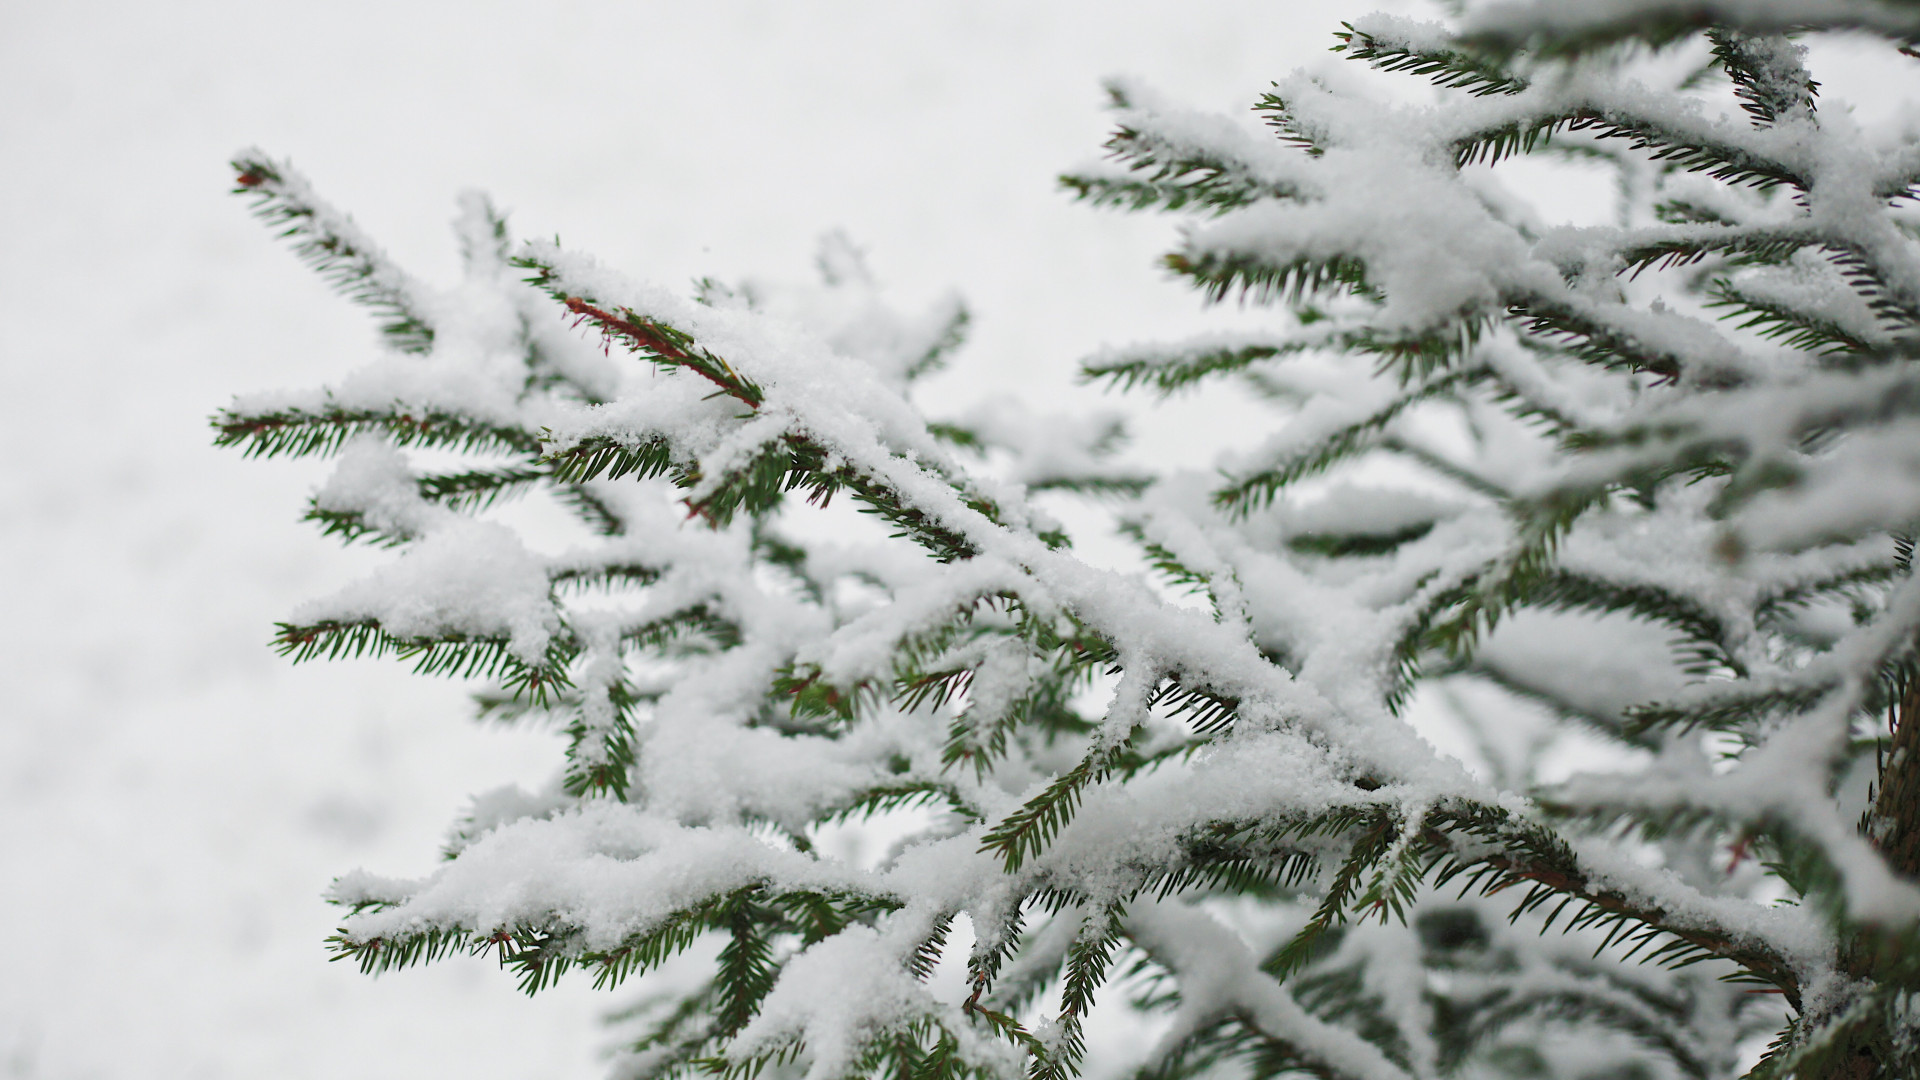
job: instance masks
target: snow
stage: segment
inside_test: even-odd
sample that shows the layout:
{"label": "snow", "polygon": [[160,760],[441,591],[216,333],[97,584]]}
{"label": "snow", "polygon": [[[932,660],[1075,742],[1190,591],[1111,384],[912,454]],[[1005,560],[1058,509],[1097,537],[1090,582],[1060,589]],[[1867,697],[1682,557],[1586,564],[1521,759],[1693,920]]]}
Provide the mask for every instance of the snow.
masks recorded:
{"label": "snow", "polygon": [[[1916,245],[1876,208],[1901,156],[1842,121],[1818,129],[1804,116],[1757,131],[1639,84],[1576,69],[1511,97],[1435,107],[1380,104],[1299,72],[1278,86],[1324,154],[1308,157],[1130,82],[1120,119],[1158,152],[1221,156],[1274,195],[1183,233],[1188,259],[1360,260],[1372,287],[1332,306],[1329,335],[1444,331],[1475,311],[1544,304],[1674,363],[1668,376],[1562,370],[1496,332],[1459,384],[1422,384],[1305,354],[1263,363],[1256,373],[1293,399],[1261,447],[1223,464],[1258,469],[1419,393],[1375,434],[1369,461],[1413,461],[1387,484],[1355,462],[1251,514],[1217,508],[1211,475],[1177,472],[1127,511],[1137,531],[1203,580],[1206,607],[1172,602],[1149,582],[1043,539],[1055,518],[1029,494],[1053,484],[1134,477],[1108,415],[1063,422],[1014,406],[959,402],[966,380],[920,370],[963,310],[951,297],[900,309],[881,301],[878,276],[845,234],[828,234],[817,288],[757,280],[689,292],[656,283],[672,259],[599,259],[553,240],[514,249],[547,268],[552,290],[683,330],[756,393],[721,395],[694,373],[640,362],[576,333],[492,254],[483,205],[465,196],[455,230],[468,262],[458,283],[440,289],[381,264],[380,281],[407,292],[439,330],[426,357],[332,347],[368,362],[312,362],[325,387],[242,395],[237,409],[442,410],[538,432],[549,450],[601,436],[630,447],[659,442],[699,477],[676,508],[664,484],[596,485],[622,529],[587,543],[536,509],[476,517],[422,499],[414,455],[362,440],[346,445],[312,502],[410,542],[334,573],[331,592],[272,562],[316,599],[276,608],[297,623],[370,623],[405,641],[445,635],[500,643],[526,666],[576,647],[581,756],[630,718],[638,751],[633,801],[564,797],[536,773],[474,801],[439,869],[412,880],[356,871],[336,884],[350,939],[533,927],[571,930],[579,948],[611,949],[692,904],[735,889],[824,890],[882,900],[890,913],[793,951],[763,1009],[728,1052],[736,1058],[802,1045],[809,1077],[841,1076],[869,1036],[928,1019],[961,1033],[968,1058],[1017,1068],[1010,1047],[981,1037],[903,966],[936,924],[958,912],[994,928],[1036,887],[1085,898],[1084,918],[1175,866],[1210,826],[1300,821],[1337,806],[1389,815],[1388,864],[1416,849],[1434,807],[1468,804],[1537,823],[1529,793],[1479,776],[1434,748],[1396,701],[1414,627],[1464,604],[1485,670],[1556,668],[1574,708],[1612,716],[1646,700],[1701,702],[1754,687],[1818,688],[1816,705],[1762,724],[1728,768],[1704,768],[1699,746],[1670,738],[1621,775],[1575,775],[1559,792],[1574,806],[1709,810],[1733,823],[1786,822],[1834,865],[1851,915],[1895,926],[1920,916],[1920,890],[1890,872],[1830,792],[1871,681],[1920,626],[1920,588],[1881,589],[1820,653],[1774,636],[1750,611],[1771,590],[1870,561],[1863,538],[1920,514],[1908,384],[1898,372],[1831,370],[1728,336],[1704,316],[1614,281],[1619,251],[1650,240],[1742,237],[1760,225],[1524,229],[1453,168],[1454,139],[1583,107],[1720,142],[1813,179],[1816,193],[1783,231],[1860,252],[1881,267],[1894,296],[1920,296]],[[1254,951],[1207,907],[1140,900],[1123,917],[1131,940],[1181,981],[1176,1035],[1230,1013],[1319,1063],[1365,1079],[1431,1074],[1437,1055],[1410,953],[1370,953],[1365,982],[1410,1037],[1407,1069],[1258,971]],[[942,564],[902,542],[835,536],[788,570],[762,564],[747,522],[716,529],[696,511],[763,452],[804,445],[913,510],[972,555]],[[1815,906],[1770,907],[1743,881],[1704,883],[1598,832],[1569,840],[1580,875],[1664,920],[1775,953],[1818,1005],[1844,1006],[1833,937]],[[1056,663],[1019,646],[996,609],[1014,597],[1023,616],[1112,644],[1119,677],[1086,691],[1089,733],[1014,742],[1007,765],[976,775],[941,764],[949,723],[984,731]],[[1506,611],[1500,585],[1539,552],[1610,587],[1664,589],[1716,625],[1712,670],[1678,672],[1650,661],[1648,622]],[[1191,735],[1152,700],[1167,679],[1233,704],[1234,726],[1124,782],[1096,773],[1076,793],[1080,811],[1016,868],[981,846],[990,831],[1076,765],[1134,747],[1178,747]],[[809,847],[807,830],[878,784],[941,782],[980,813],[921,819],[874,865]],[[768,693],[784,674],[816,675],[838,693],[881,696],[918,661],[977,669],[956,702],[911,713],[872,704],[850,723],[789,715]],[[62,1017],[69,953],[37,943],[29,963],[58,993],[14,1003],[57,1040],[48,1070],[71,1075],[116,1065]],[[192,716],[196,686],[146,678],[138,689],[36,691],[28,712]],[[55,864],[98,793],[37,788],[30,768],[5,797],[60,822],[47,835],[23,828],[30,868]],[[1751,281],[1858,327],[1866,315],[1805,260]],[[157,645],[106,624],[175,625],[139,611],[82,625],[105,672]],[[1646,470],[1702,448],[1750,455],[1736,475],[1645,481]],[[78,776],[95,740],[33,727],[26,744]],[[1498,505],[1504,491],[1551,510],[1576,495],[1587,512],[1560,531]],[[232,574],[206,565],[163,614],[178,618]],[[928,415],[971,425],[989,450],[970,455],[929,430]],[[131,506],[84,516],[95,533],[165,502],[121,489]],[[252,762],[166,759],[188,778],[245,774]],[[591,598],[554,585],[616,568],[633,578]],[[1328,559],[1311,547],[1329,537],[1380,544],[1365,558]],[[1219,336],[1151,351],[1091,352],[1177,362]],[[1430,25],[1374,20],[1394,40],[1434,45]],[[1551,453],[1566,425],[1590,428],[1594,452]],[[105,742],[108,761],[138,766],[130,725]],[[76,660],[19,631],[16,659]],[[252,552],[265,534],[241,528],[199,541]],[[220,792],[201,794],[194,820],[239,816]],[[1057,1048],[1074,1021],[1039,1018],[1031,1030]],[[63,938],[108,925],[94,897]],[[94,409],[132,422],[150,405],[107,399]],[[246,324],[260,340],[297,341],[275,319]],[[175,967],[185,915],[157,932]],[[272,778],[310,776],[286,765],[251,797],[284,805]],[[1600,652],[1641,662],[1627,678],[1594,661]],[[184,474],[202,461],[175,447],[160,459]],[[1304,354],[1313,328],[1267,338]],[[21,918],[44,923],[50,901],[31,898]],[[629,678],[638,693],[628,718],[615,691]],[[1529,969],[1536,992],[1572,985]],[[216,879],[239,861],[198,856]],[[1220,442],[1261,442],[1223,422]],[[44,612],[47,585],[21,590]]]}
{"label": "snow", "polygon": [[862,884],[794,851],[778,848],[740,828],[685,827],[670,819],[637,814],[619,804],[598,800],[567,814],[524,819],[499,827],[468,846],[459,857],[425,881],[387,882],[354,874],[335,885],[334,896],[349,903],[373,898],[398,903],[346,919],[346,932],[357,941],[386,936],[428,925],[493,930],[558,921],[581,931],[586,949],[605,950],[658,925],[668,915],[714,895],[772,880],[791,888],[852,889]]}
{"label": "snow", "polygon": [[[1236,2],[1210,16],[1106,6],[975,5],[963,13],[843,4],[807,11],[597,3],[534,16],[497,5],[338,3],[326,16],[210,0],[158,7],[89,0],[13,10],[0,37],[5,211],[14,257],[0,261],[0,348],[11,360],[4,535],[5,667],[16,692],[0,735],[0,841],[10,860],[0,911],[36,932],[14,942],[0,1012],[0,1067],[39,1077],[600,1076],[601,1012],[622,1002],[568,981],[530,1001],[486,961],[460,961],[371,981],[322,951],[339,913],[319,900],[328,879],[357,864],[413,873],[432,864],[441,831],[472,794],[512,781],[538,791],[558,756],[551,733],[472,726],[462,688],[383,661],[290,668],[266,646],[273,621],[392,557],[361,548],[341,553],[298,519],[305,490],[325,484],[331,465],[260,464],[209,449],[204,416],[234,393],[332,381],[378,352],[364,314],[338,300],[227,195],[226,159],[248,142],[294,158],[402,264],[439,283],[458,279],[445,226],[456,191],[488,188],[525,234],[578,238],[665,281],[805,266],[815,233],[840,223],[874,247],[879,269],[926,293],[961,286],[977,306],[975,363],[1009,356],[1055,409],[1074,397],[1072,363],[1121,323],[1169,335],[1190,320],[1190,301],[1140,270],[1165,226],[1086,214],[1049,190],[1051,173],[1099,140],[1098,79],[1114,68],[1142,69],[1226,107],[1325,42],[1328,15]],[[555,317],[532,328],[553,364],[604,377],[614,364]],[[975,370],[942,390],[964,403],[986,379]],[[634,41],[674,42],[633,63]],[[1110,313],[1087,323],[1058,317],[1067,309]],[[75,408],[99,434],[76,438]]]}
{"label": "snow", "polygon": [[449,510],[431,504],[421,497],[408,457],[380,438],[364,437],[351,442],[343,450],[330,477],[314,495],[314,506],[322,510],[359,515],[365,524],[384,533],[408,538],[459,519]]}
{"label": "snow", "polygon": [[511,530],[497,523],[465,521],[425,537],[389,565],[329,596],[298,606],[290,616],[295,624],[375,621],[390,634],[408,640],[450,634],[479,638],[505,638],[508,652],[530,667],[544,664],[548,647],[560,626],[544,567]]}

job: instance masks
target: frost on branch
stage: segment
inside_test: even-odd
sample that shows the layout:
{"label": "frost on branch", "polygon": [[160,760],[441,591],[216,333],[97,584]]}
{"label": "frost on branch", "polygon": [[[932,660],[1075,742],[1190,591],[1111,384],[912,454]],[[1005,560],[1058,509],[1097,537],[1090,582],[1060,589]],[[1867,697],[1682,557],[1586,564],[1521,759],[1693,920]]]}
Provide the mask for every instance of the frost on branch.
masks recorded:
{"label": "frost on branch", "polygon": [[[462,200],[463,282],[442,290],[402,272],[282,161],[242,155],[239,187],[324,275],[384,318],[391,350],[327,388],[242,398],[214,419],[219,441],[250,453],[336,456],[307,513],[326,532],[395,549],[383,568],[293,612],[277,641],[293,659],[392,654],[428,673],[482,680],[481,712],[562,731],[566,759],[549,788],[481,795],[423,878],[342,877],[336,953],[374,973],[462,952],[494,954],[532,992],[564,976],[644,988],[622,1021],[621,1077],[1070,1077],[1090,1068],[1156,1077],[1725,1076],[1913,1076],[1920,947],[1920,710],[1911,532],[1920,511],[1920,379],[1906,364],[1920,309],[1912,193],[1920,147],[1902,131],[1865,131],[1820,95],[1795,32],[1866,28],[1906,43],[1895,5],[1634,3],[1476,8],[1465,33],[1378,15],[1343,28],[1337,50],[1378,76],[1437,83],[1435,104],[1413,109],[1290,75],[1243,120],[1192,112],[1140,85],[1116,83],[1109,160],[1063,178],[1094,205],[1196,212],[1165,264],[1207,294],[1271,305],[1270,330],[1107,348],[1083,365],[1088,380],[1164,394],[1221,382],[1273,403],[1275,418],[1205,473],[1158,473],[1125,459],[1122,415],[1036,418],[1010,402],[931,416],[915,401],[919,378],[953,358],[969,319],[957,299],[899,312],[844,236],[823,243],[818,286],[702,281],[687,295],[632,280],[559,243],[516,244],[484,198]],[[1622,194],[1615,227],[1547,227],[1499,166],[1523,153],[1615,171]],[[1146,571],[1124,575],[1082,562],[1048,506],[1087,496],[1110,513]],[[570,515],[568,544],[522,530],[544,507]],[[1117,1061],[1122,1014],[1153,1039],[1143,1058]],[[876,860],[841,841],[864,828],[887,844]],[[1431,724],[1453,732],[1465,761],[1434,749]],[[1634,40],[1670,46],[1654,57],[1601,47]]]}

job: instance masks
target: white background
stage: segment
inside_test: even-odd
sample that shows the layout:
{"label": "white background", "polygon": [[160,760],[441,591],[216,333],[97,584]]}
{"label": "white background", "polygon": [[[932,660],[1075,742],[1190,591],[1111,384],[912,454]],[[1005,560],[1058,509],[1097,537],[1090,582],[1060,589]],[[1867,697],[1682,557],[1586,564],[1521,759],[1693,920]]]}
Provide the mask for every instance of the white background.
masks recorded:
{"label": "white background", "polygon": [[[485,963],[465,960],[372,980],[324,959],[334,915],[318,898],[330,877],[358,865],[405,876],[430,869],[442,830],[472,791],[544,778],[558,760],[551,738],[475,727],[458,688],[373,662],[292,669],[265,648],[272,621],[366,565],[295,521],[317,466],[250,462],[210,449],[205,417],[235,392],[318,383],[363,362],[375,347],[371,323],[307,272],[229,196],[228,155],[248,143],[291,158],[410,268],[445,279],[456,263],[448,222],[462,186],[489,189],[523,234],[558,235],[637,276],[677,285],[699,274],[801,276],[820,231],[844,226],[909,300],[958,287],[975,308],[976,339],[943,391],[960,398],[998,384],[1043,403],[1066,392],[1075,360],[1096,347],[1200,326],[1198,301],[1154,268],[1172,224],[1075,207],[1053,185],[1055,173],[1098,154],[1102,75],[1135,73],[1198,105],[1237,110],[1292,67],[1324,63],[1336,24],[1381,4],[1243,2],[1133,3],[161,3],[0,1],[0,702],[0,1077],[596,1077],[600,1013],[619,1001],[570,982],[529,1002]],[[1189,402],[1173,409],[1169,430],[1204,416]]]}

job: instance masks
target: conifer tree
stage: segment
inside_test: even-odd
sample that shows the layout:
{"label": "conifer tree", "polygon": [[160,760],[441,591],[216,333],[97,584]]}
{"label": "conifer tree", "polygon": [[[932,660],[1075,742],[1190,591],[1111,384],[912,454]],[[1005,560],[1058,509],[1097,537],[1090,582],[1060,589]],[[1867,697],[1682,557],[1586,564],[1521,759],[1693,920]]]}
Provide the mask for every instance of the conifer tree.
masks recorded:
{"label": "conifer tree", "polygon": [[[444,864],[419,878],[341,877],[336,955],[378,973],[467,952],[494,956],[531,993],[566,977],[645,991],[622,1015],[618,1077],[1065,1078],[1081,1074],[1103,1016],[1137,1014],[1158,1040],[1130,1069],[1147,1078],[1920,1077],[1920,585],[1910,571],[1920,500],[1920,376],[1905,366],[1920,322],[1920,142],[1908,130],[1868,131],[1819,94],[1804,35],[1857,30],[1903,52],[1920,39],[1920,7],[1892,0],[1598,0],[1487,7],[1456,29],[1373,15],[1334,35],[1344,58],[1439,87],[1434,104],[1396,107],[1295,74],[1257,103],[1265,132],[1116,83],[1110,162],[1063,178],[1091,204],[1192,214],[1165,264],[1207,294],[1271,306],[1274,331],[1112,349],[1086,362],[1088,380],[1161,395],[1216,380],[1274,403],[1273,429],[1211,476],[1130,468],[1113,417],[1027,419],[1003,410],[928,419],[911,396],[965,335],[964,306],[895,311],[843,238],[824,245],[817,288],[701,281],[691,296],[633,282],[559,243],[516,243],[485,198],[461,202],[462,282],[442,290],[406,274],[281,160],[240,155],[237,187],[319,272],[382,319],[388,351],[328,388],[240,399],[214,418],[218,441],[254,456],[336,456],[306,515],[329,534],[397,549],[383,570],[294,612],[275,639],[293,660],[381,654],[479,684],[480,714],[562,731],[567,752],[551,787],[482,794],[450,834]],[[1590,162],[1620,178],[1616,227],[1547,227],[1501,184],[1499,163],[1522,154]],[[1091,568],[1031,496],[1049,489],[1103,499],[1158,581]],[[1426,709],[1479,740],[1473,768],[1434,750],[1408,719]],[[895,837],[877,865],[836,854],[825,832],[864,819]],[[542,505],[571,514],[571,544],[524,539]],[[948,952],[966,971],[957,999],[927,985]],[[847,503],[886,527],[870,540],[835,523]]]}

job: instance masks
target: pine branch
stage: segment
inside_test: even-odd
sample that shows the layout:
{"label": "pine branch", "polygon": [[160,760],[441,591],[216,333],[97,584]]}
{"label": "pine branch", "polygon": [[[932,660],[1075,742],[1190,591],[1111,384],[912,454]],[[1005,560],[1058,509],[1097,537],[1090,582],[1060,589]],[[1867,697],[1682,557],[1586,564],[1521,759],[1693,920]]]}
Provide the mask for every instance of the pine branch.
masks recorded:
{"label": "pine branch", "polygon": [[1813,707],[1835,689],[1829,681],[1820,681],[1766,688],[1734,683],[1728,690],[1682,703],[1652,703],[1630,708],[1627,713],[1629,734],[1642,734],[1659,731],[1683,734],[1698,730],[1737,733],[1751,729],[1771,718],[1802,712]]}
{"label": "pine branch", "polygon": [[295,252],[343,296],[368,307],[385,320],[381,330],[396,349],[421,354],[431,351],[435,332],[424,301],[426,289],[394,264],[344,215],[318,198],[307,181],[284,162],[277,162],[252,149],[238,154],[231,164],[237,173],[235,193],[252,196],[254,215],[294,243]]}
{"label": "pine branch", "polygon": [[716,912],[716,921],[727,939],[717,958],[716,984],[718,993],[714,1014],[716,1034],[724,1038],[735,1034],[751,1020],[761,1001],[772,988],[779,970],[771,944],[759,928],[762,919],[753,902],[754,890],[742,890],[729,897]]}
{"label": "pine branch", "polygon": [[306,625],[279,623],[273,647],[296,664],[316,659],[334,660],[389,656],[414,663],[414,673],[455,678],[485,678],[497,681],[515,696],[545,707],[555,693],[572,687],[566,668],[578,648],[568,639],[557,636],[541,666],[529,665],[509,650],[507,638],[475,637],[455,633],[433,638],[401,638],[382,630],[375,620],[356,622],[324,621]]}
{"label": "pine branch", "polygon": [[1593,313],[1563,302],[1538,297],[1514,301],[1508,308],[1508,316],[1525,334],[1587,362],[1601,367],[1650,372],[1668,380],[1677,379],[1692,358],[1682,353],[1651,347],[1637,337],[1609,326]]}
{"label": "pine branch", "polygon": [[1297,198],[1298,193],[1293,187],[1261,178],[1241,162],[1230,160],[1195,146],[1184,146],[1123,124],[1106,143],[1108,156],[1128,170],[1130,174],[1069,173],[1059,176],[1059,185],[1081,200],[1097,207],[1118,207],[1132,211],[1155,208],[1174,212],[1189,207],[1209,209],[1216,214],[1264,200]]}
{"label": "pine branch", "polygon": [[1756,127],[1772,126],[1791,114],[1810,115],[1814,110],[1819,84],[1811,79],[1800,62],[1795,46],[1784,36],[1763,36],[1751,35],[1732,28],[1716,27],[1706,31],[1716,61],[1734,83],[1736,96]]}
{"label": "pine branch", "polygon": [[1056,778],[1040,793],[996,824],[982,836],[980,850],[995,852],[1002,856],[1006,873],[1013,874],[1029,859],[1038,856],[1064,826],[1072,820],[1085,789],[1106,778],[1119,755],[1128,744],[1129,739],[1113,747],[1094,749],[1074,768]]}
{"label": "pine branch", "polygon": [[1389,531],[1373,532],[1309,532],[1296,534],[1286,539],[1286,546],[1294,552],[1332,558],[1364,557],[1386,555],[1431,533],[1436,522],[1430,520],[1412,523]]}
{"label": "pine branch", "polygon": [[1165,395],[1192,385],[1217,374],[1237,372],[1257,362],[1303,351],[1323,345],[1317,338],[1292,342],[1257,343],[1187,351],[1176,348],[1167,350],[1130,350],[1113,357],[1094,357],[1082,362],[1079,375],[1083,382],[1106,380],[1109,388],[1128,391],[1144,385]]}
{"label": "pine branch", "polygon": [[1444,88],[1464,90],[1476,96],[1517,94],[1525,90],[1529,83],[1504,66],[1467,52],[1452,49],[1423,50],[1404,42],[1386,41],[1343,21],[1343,30],[1333,34],[1342,43],[1333,47],[1332,51],[1345,54],[1348,59],[1368,62],[1372,67],[1389,72],[1405,72],[1426,77],[1436,85]]}
{"label": "pine branch", "polygon": [[316,410],[293,407],[257,412],[223,409],[212,418],[216,447],[241,447],[246,457],[332,455],[348,442],[363,435],[379,435],[399,446],[442,448],[471,453],[530,455],[541,451],[538,437],[520,429],[484,423],[462,415],[435,410],[416,410],[397,404],[387,409],[350,409],[332,405]]}
{"label": "pine branch", "polygon": [[1650,160],[1688,171],[1703,173],[1724,183],[1764,190],[1783,185],[1805,193],[1813,182],[1783,161],[1766,157],[1750,148],[1715,138],[1700,131],[1687,131],[1610,106],[1583,106],[1566,112],[1515,120],[1457,138],[1453,143],[1455,162],[1460,165],[1482,162],[1490,165],[1515,152],[1529,152],[1561,131],[1584,132],[1597,140],[1623,139],[1629,152],[1644,153]]}
{"label": "pine branch", "polygon": [[[1566,597],[1579,596],[1579,590],[1561,578],[1554,562],[1558,544],[1578,519],[1604,497],[1601,491],[1579,493],[1554,493],[1529,503],[1511,503],[1508,508],[1515,516],[1515,541],[1506,552],[1451,599],[1457,601],[1420,636],[1420,647],[1435,649],[1452,658],[1466,658],[1504,615],[1557,585],[1568,590]],[[1676,618],[1687,618],[1678,605],[1670,608],[1649,602],[1649,609]],[[1627,602],[1628,593],[1613,594]]]}
{"label": "pine branch", "polygon": [[591,436],[558,448],[549,447],[541,460],[547,465],[555,482],[570,486],[574,492],[569,496],[584,517],[607,526],[617,522],[618,518],[605,503],[593,496],[583,485],[597,479],[617,480],[627,476],[640,480],[673,473],[679,486],[690,486],[693,481],[690,472],[675,462],[672,448],[664,439],[654,438],[633,446],[608,436]]}
{"label": "pine branch", "polygon": [[1737,679],[1746,675],[1745,665],[1734,654],[1722,619],[1693,599],[1649,583],[1625,583],[1555,568],[1544,573],[1528,585],[1520,605],[1555,611],[1583,611],[1597,614],[1621,613],[1669,626],[1684,635],[1682,651],[1688,658],[1682,669],[1698,677],[1728,673]]}
{"label": "pine branch", "polygon": [[1163,258],[1166,268],[1190,280],[1212,302],[1219,302],[1237,292],[1241,300],[1264,304],[1277,302],[1300,307],[1310,298],[1350,294],[1373,297],[1378,291],[1367,279],[1364,261],[1350,253],[1328,257],[1301,256],[1284,263],[1275,263],[1258,254],[1239,252],[1224,254],[1209,251],[1196,256],[1175,252]]}
{"label": "pine branch", "polygon": [[838,824],[856,820],[865,821],[874,816],[944,804],[944,808],[965,820],[974,821],[984,820],[982,811],[960,793],[954,785],[939,781],[920,780],[878,785],[862,790],[847,801],[824,812],[819,821]]}
{"label": "pine branch", "polygon": [[[607,311],[578,296],[558,297],[568,310],[596,327],[609,342],[617,342],[632,351],[670,370],[685,369],[713,383],[721,393],[734,398],[751,409],[758,409],[765,395],[760,387],[734,370],[726,360],[697,345],[691,336],[667,324],[624,308],[617,313]],[[519,259],[517,265],[541,271],[544,265],[530,259]]]}
{"label": "pine branch", "polygon": [[627,801],[630,772],[637,760],[631,716],[639,701],[622,677],[606,688],[604,706],[609,715],[603,719],[589,716],[584,700],[576,709],[566,729],[568,744],[566,752],[567,767],[562,777],[562,790],[577,798],[604,793],[621,802]]}
{"label": "pine branch", "polygon": [[1387,404],[1319,439],[1315,443],[1286,455],[1262,469],[1236,477],[1213,494],[1213,503],[1232,514],[1245,515],[1270,505],[1282,489],[1308,477],[1314,476],[1379,444],[1389,426],[1410,408],[1426,401],[1452,395],[1489,377],[1488,369],[1478,366],[1432,377],[1401,392]]}
{"label": "pine branch", "polygon": [[1185,685],[1176,676],[1168,676],[1147,696],[1148,707],[1162,709],[1169,718],[1186,723],[1195,736],[1202,739],[1212,739],[1222,736],[1232,729],[1238,718],[1239,702],[1196,687]]}
{"label": "pine branch", "polygon": [[1656,236],[1630,244],[1618,251],[1623,273],[1632,278],[1650,269],[1663,270],[1687,267],[1717,255],[1730,267],[1785,264],[1799,250],[1820,245],[1820,239],[1800,228],[1750,226],[1730,224],[1717,227],[1677,228],[1671,236]]}
{"label": "pine branch", "polygon": [[956,302],[951,314],[921,353],[905,367],[903,377],[910,382],[945,367],[949,359],[967,340],[972,318],[970,310],[963,304]]}
{"label": "pine branch", "polygon": [[475,469],[457,473],[421,475],[416,481],[422,499],[462,511],[483,511],[501,500],[519,497],[549,479],[547,471],[531,464],[488,469]]}
{"label": "pine branch", "polygon": [[[1434,809],[1423,837],[1441,857],[1435,866],[1435,887],[1445,887],[1452,879],[1465,878],[1466,888],[1490,894],[1523,884],[1530,888],[1515,909],[1515,917],[1557,898],[1562,904],[1556,911],[1579,908],[1564,925],[1567,930],[1605,927],[1608,931],[1595,955],[1617,941],[1632,945],[1627,957],[1643,955],[1642,961],[1681,966],[1713,958],[1728,959],[1783,993],[1798,1008],[1800,985],[1793,965],[1744,933],[1704,926],[1693,916],[1678,916],[1653,903],[1598,883],[1583,871],[1566,843],[1547,829],[1514,818],[1504,810],[1456,801]],[[1480,843],[1493,847],[1475,850]]]}
{"label": "pine branch", "polygon": [[1028,1072],[1029,1080],[1073,1080],[1079,1073],[1078,1066],[1086,1051],[1083,1029],[1085,1015],[1092,1007],[1096,991],[1106,980],[1114,951],[1122,941],[1121,908],[1110,907],[1089,916],[1067,952],[1060,1013],[1055,1022],[1054,1052],[1045,1056],[1035,1055]]}
{"label": "pine branch", "polygon": [[1750,295],[1729,279],[1716,279],[1709,287],[1707,309],[1720,312],[1723,319],[1734,322],[1738,329],[1750,331],[1792,349],[1811,352],[1824,357],[1841,357],[1872,352],[1874,347],[1836,323],[1782,303]]}

